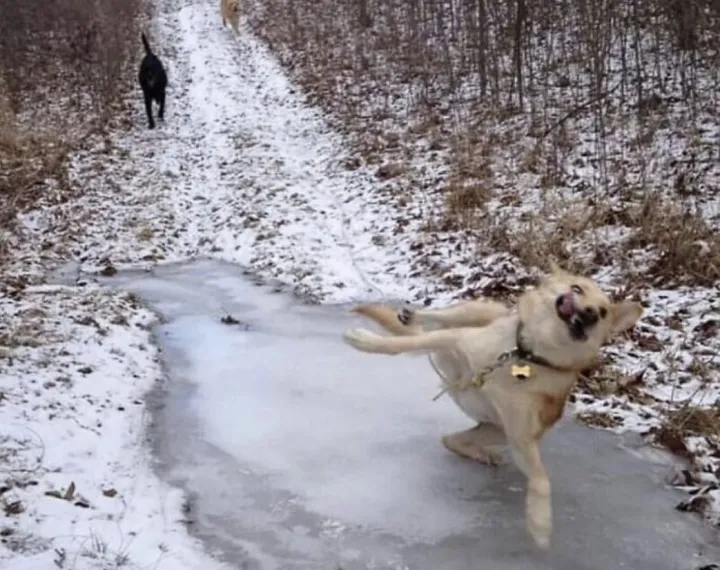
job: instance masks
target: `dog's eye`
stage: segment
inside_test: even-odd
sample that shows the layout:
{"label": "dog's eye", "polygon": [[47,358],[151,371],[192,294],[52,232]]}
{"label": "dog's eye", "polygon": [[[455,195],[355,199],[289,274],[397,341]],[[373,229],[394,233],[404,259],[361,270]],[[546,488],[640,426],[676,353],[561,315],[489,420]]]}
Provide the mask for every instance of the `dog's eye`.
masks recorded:
{"label": "dog's eye", "polygon": [[572,285],[570,290],[579,295],[582,295],[583,293],[583,289],[578,285]]}
{"label": "dog's eye", "polygon": [[599,312],[600,317],[604,319],[607,315],[607,309],[604,307],[600,307]]}

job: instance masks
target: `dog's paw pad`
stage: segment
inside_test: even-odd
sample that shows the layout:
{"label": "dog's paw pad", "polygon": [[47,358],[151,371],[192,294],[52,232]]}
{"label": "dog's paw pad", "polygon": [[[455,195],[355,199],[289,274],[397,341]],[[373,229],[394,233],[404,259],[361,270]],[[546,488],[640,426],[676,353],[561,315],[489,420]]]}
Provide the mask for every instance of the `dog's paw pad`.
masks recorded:
{"label": "dog's paw pad", "polygon": [[414,319],[414,312],[411,308],[404,307],[398,311],[397,315],[398,321],[402,324],[406,326],[410,325]]}

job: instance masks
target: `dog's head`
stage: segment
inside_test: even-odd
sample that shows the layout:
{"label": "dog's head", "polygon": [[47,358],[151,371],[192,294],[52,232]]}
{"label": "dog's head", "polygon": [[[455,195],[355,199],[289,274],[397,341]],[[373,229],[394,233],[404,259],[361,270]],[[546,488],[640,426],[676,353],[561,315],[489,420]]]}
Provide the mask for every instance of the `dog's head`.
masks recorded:
{"label": "dog's head", "polygon": [[230,11],[235,13],[239,12],[239,0],[228,0],[228,7]]}
{"label": "dog's head", "polygon": [[612,302],[593,280],[569,273],[552,264],[550,274],[535,288],[524,293],[518,301],[518,311],[523,327],[523,341],[529,349],[560,367],[579,370],[591,365],[601,347],[612,335],[632,328],[642,314],[643,308],[639,303],[630,301]]}

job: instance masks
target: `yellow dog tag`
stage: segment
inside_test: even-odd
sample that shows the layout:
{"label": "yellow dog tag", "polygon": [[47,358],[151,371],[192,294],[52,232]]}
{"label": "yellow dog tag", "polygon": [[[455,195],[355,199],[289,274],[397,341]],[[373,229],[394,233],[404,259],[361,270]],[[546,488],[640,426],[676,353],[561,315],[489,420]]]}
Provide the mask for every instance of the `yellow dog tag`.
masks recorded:
{"label": "yellow dog tag", "polygon": [[529,378],[531,375],[531,367],[528,365],[520,366],[522,365],[512,365],[511,370],[511,375],[516,378],[522,380]]}

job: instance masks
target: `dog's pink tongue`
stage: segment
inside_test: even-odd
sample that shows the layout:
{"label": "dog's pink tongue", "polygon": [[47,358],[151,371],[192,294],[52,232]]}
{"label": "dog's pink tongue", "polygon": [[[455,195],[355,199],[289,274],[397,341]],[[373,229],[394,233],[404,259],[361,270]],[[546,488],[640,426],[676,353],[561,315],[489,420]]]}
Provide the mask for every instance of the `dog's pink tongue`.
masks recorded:
{"label": "dog's pink tongue", "polygon": [[572,316],[574,312],[574,306],[573,295],[568,293],[562,296],[562,301],[558,307],[558,312],[563,316],[568,318]]}

